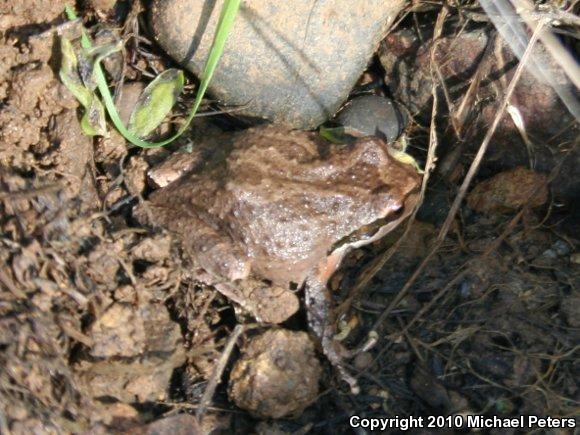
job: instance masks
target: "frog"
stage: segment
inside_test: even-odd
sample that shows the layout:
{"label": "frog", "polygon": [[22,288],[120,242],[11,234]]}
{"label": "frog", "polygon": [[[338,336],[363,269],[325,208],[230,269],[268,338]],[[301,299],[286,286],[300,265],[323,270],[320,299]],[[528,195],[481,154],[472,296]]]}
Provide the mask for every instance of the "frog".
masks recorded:
{"label": "frog", "polygon": [[169,164],[150,171],[149,177],[159,186],[149,197],[141,217],[176,234],[195,264],[196,278],[214,287],[225,296],[249,311],[259,322],[281,324],[301,308],[296,292],[303,290],[308,326],[326,356],[354,392],[358,391],[357,381],[345,367],[339,343],[335,339],[337,322],[333,315],[333,300],[327,283],[350,251],[379,240],[405,220],[417,204],[421,177],[416,168],[393,157],[384,140],[375,136],[361,137],[343,144],[329,143],[315,132],[301,131],[274,125],[263,125],[215,138],[209,146],[199,145],[193,153],[182,152],[171,157]]}

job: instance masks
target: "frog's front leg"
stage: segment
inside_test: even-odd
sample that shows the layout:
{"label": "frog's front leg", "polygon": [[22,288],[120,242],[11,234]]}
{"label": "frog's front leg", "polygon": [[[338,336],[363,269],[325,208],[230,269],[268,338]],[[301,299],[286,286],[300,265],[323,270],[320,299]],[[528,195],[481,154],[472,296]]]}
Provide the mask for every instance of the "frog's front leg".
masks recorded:
{"label": "frog's front leg", "polygon": [[330,362],[339,372],[342,379],[348,383],[353,394],[358,394],[360,391],[357,380],[348,372],[344,365],[344,359],[338,349],[340,344],[334,340],[335,332],[335,324],[332,312],[332,299],[328,288],[326,282],[323,282],[315,276],[310,276],[305,283],[305,301],[309,326],[312,331],[320,341],[323,352]]}

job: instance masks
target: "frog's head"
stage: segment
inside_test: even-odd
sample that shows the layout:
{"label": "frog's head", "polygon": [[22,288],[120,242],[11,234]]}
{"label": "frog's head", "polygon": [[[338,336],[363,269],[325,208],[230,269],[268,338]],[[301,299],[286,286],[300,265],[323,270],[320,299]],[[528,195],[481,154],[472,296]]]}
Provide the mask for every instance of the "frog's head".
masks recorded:
{"label": "frog's head", "polygon": [[326,258],[322,259],[317,266],[318,279],[325,283],[337,269],[347,252],[380,239],[388,234],[407,218],[417,204],[421,176],[415,165],[392,154],[391,149],[381,139],[374,137],[360,138],[353,144],[348,145],[346,150],[337,154],[335,166],[342,168],[340,179],[335,189],[349,191],[354,206],[350,211],[350,216],[344,216],[343,221],[348,224],[343,228],[344,236],[335,242],[329,250]]}

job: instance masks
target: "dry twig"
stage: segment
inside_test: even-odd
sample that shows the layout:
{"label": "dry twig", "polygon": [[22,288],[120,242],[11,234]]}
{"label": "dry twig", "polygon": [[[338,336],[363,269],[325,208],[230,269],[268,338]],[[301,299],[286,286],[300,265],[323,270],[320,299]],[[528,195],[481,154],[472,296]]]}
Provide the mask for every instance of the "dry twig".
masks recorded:
{"label": "dry twig", "polygon": [[214,368],[214,370],[205,390],[195,414],[196,418],[200,424],[207,407],[210,404],[216,389],[220,382],[224,371],[236,343],[240,335],[245,331],[246,327],[243,325],[238,324],[232,332],[227,342],[221,355]]}
{"label": "dry twig", "polygon": [[543,25],[538,25],[506,91],[493,122],[484,138],[454,201],[450,211],[444,223],[434,244],[428,254],[405,284],[398,294],[376,320],[370,333],[377,334],[377,330],[379,326],[404,297],[419,277],[440,247],[445,239],[471,183],[477,172],[493,136],[505,112],[511,96],[522,73],[525,65],[532,51],[534,45],[538,38]]}

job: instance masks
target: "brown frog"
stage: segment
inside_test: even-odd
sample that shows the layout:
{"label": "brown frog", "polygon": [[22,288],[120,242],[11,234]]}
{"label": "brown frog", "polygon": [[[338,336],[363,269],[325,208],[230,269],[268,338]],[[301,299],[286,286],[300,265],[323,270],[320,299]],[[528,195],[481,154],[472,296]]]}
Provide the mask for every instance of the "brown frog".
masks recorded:
{"label": "brown frog", "polygon": [[146,213],[153,222],[178,234],[198,267],[198,277],[250,311],[258,320],[275,323],[282,322],[298,310],[299,305],[293,289],[304,288],[309,327],[320,340],[324,352],[354,390],[357,383],[343,368],[333,337],[335,333],[331,297],[326,285],[347,252],[383,237],[407,217],[417,202],[420,177],[414,168],[391,157],[384,142],[374,137],[360,138],[351,144],[339,145],[329,143],[315,133],[285,130],[279,127],[268,126],[251,129],[225,137],[212,149],[202,147],[192,155],[174,155],[172,164],[184,174],[173,182],[165,167],[150,175],[162,184],[170,183],[152,194]]}

